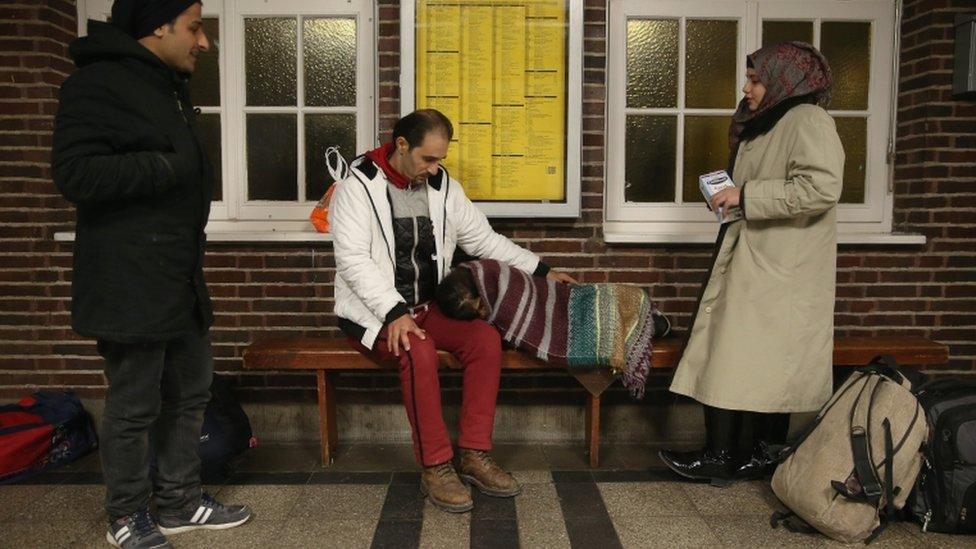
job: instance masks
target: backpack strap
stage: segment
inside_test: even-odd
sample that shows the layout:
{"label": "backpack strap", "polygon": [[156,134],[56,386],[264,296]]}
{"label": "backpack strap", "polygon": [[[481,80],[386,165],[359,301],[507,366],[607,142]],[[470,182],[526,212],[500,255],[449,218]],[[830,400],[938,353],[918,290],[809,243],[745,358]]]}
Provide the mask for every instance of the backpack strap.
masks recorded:
{"label": "backpack strap", "polygon": [[885,503],[884,508],[880,510],[879,517],[880,521],[879,526],[874,529],[871,534],[863,543],[868,544],[875,540],[887,527],[890,522],[896,518],[896,510],[894,502],[894,498],[898,491],[893,486],[894,447],[889,418],[885,418],[882,424],[884,429],[885,457],[884,461],[885,469],[884,491],[885,497]]}
{"label": "backpack strap", "polygon": [[850,437],[855,471],[860,482],[863,493],[871,503],[877,504],[882,494],[882,486],[872,462],[867,436],[867,431],[862,427],[856,426],[852,428]]}
{"label": "backpack strap", "polygon": [[772,529],[776,529],[781,525],[789,531],[793,533],[810,534],[815,534],[819,532],[803,520],[792,511],[787,510],[782,512],[773,512],[770,518],[770,525]]}
{"label": "backpack strap", "polygon": [[879,374],[892,379],[897,383],[902,384],[906,377],[902,371],[901,367],[892,355],[879,355],[872,360],[868,365],[858,369],[863,372]]}
{"label": "backpack strap", "polygon": [[[853,474],[843,481],[833,480],[829,483],[837,493],[852,500],[865,501],[878,506],[882,492],[882,486],[873,463],[870,442],[870,406],[883,379],[880,375],[863,374],[865,381],[851,407],[849,419],[849,434],[854,470]],[[861,412],[866,389],[872,379],[875,383],[867,399],[867,412]]]}
{"label": "backpack strap", "polygon": [[823,405],[821,409],[815,417],[809,424],[801,435],[791,444],[781,449],[778,458],[779,463],[783,461],[795,452],[798,448],[815,430],[829,411],[858,381],[862,381],[862,390],[869,380],[869,376],[864,375],[860,379],[848,381],[841,389],[836,392],[828,402]]}

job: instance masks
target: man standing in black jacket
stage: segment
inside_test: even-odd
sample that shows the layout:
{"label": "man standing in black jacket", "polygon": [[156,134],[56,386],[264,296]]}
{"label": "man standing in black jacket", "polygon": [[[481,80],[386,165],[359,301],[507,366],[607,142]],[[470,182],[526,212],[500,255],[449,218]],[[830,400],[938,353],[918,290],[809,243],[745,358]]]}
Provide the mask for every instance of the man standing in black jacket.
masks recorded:
{"label": "man standing in black jacket", "polygon": [[[101,460],[107,492],[108,542],[119,548],[170,547],[164,535],[200,528],[221,529],[243,524],[251,515],[246,506],[225,506],[201,491],[198,443],[214,367],[208,330],[214,319],[202,269],[213,178],[212,168],[194,132],[194,114],[185,83],[201,53],[210,46],[202,27],[201,3],[196,0],[115,0],[111,24],[89,21],[89,35],[75,41],[69,49],[79,69],[62,85],[52,155],[54,180],[63,195],[77,206],[72,301],[72,326],[79,334],[97,339],[108,382],[101,432]],[[153,437],[159,473],[149,478],[149,436]],[[147,511],[152,496],[159,512],[155,518]]]}

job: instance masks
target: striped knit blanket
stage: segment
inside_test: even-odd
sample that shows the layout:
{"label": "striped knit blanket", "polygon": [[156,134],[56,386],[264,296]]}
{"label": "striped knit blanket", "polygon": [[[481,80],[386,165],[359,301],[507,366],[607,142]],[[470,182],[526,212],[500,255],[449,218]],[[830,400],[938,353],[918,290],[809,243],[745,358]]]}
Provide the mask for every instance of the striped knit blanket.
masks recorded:
{"label": "striped knit blanket", "polygon": [[609,367],[620,376],[624,385],[637,397],[642,396],[650,365],[654,328],[651,298],[641,287],[619,284],[594,284],[568,285],[533,276],[504,263],[493,260],[479,260],[461,264],[473,273],[479,294],[492,309],[488,322],[497,327],[505,341],[547,362],[580,368]]}

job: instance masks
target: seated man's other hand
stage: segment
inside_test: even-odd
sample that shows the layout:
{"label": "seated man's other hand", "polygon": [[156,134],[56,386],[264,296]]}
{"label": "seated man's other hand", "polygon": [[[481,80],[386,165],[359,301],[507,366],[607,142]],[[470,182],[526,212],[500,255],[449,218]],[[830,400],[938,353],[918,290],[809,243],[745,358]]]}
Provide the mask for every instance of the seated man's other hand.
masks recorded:
{"label": "seated man's other hand", "polygon": [[569,275],[560,271],[550,270],[547,275],[547,280],[552,280],[558,282],[569,284],[578,284],[578,281],[573,278]]}
{"label": "seated man's other hand", "polygon": [[395,356],[399,357],[399,351],[401,344],[405,351],[410,351],[409,334],[413,333],[421,339],[426,339],[425,331],[418,326],[410,314],[405,314],[390,322],[387,328],[387,343],[388,351],[392,352]]}

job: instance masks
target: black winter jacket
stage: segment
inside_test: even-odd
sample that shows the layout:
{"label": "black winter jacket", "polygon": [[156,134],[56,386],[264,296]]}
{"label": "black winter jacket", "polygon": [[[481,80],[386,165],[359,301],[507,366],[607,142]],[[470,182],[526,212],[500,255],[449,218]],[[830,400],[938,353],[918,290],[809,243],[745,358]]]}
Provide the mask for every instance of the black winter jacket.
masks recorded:
{"label": "black winter jacket", "polygon": [[54,135],[52,160],[54,181],[64,196],[77,206],[72,295],[72,326],[81,335],[121,342],[163,341],[193,332],[204,333],[214,320],[202,269],[206,227],[213,187],[213,171],[194,133],[194,110],[190,104],[185,80],[142,45],[111,25],[90,20],[89,35],[73,42],[69,50],[79,69],[62,85]]}

